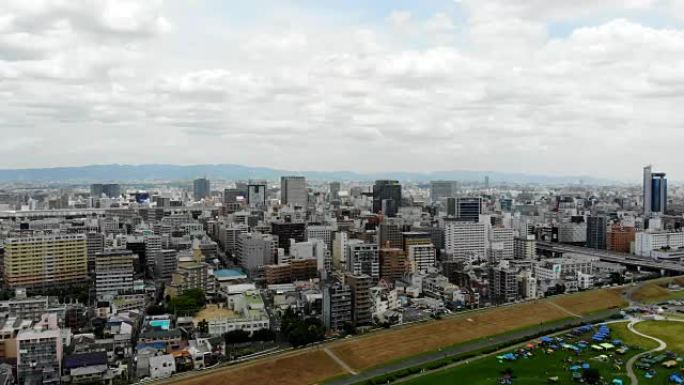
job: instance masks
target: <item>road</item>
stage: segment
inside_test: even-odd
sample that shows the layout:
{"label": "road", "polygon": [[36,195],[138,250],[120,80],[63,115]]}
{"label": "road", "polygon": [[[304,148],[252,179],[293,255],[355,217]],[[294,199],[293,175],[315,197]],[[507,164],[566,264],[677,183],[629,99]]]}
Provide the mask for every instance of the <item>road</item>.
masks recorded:
{"label": "road", "polygon": [[628,325],[628,329],[633,333],[641,337],[655,341],[660,345],[657,348],[634,356],[627,362],[626,369],[632,385],[639,385],[639,380],[634,371],[634,364],[641,358],[649,354],[658,352],[663,351],[667,348],[667,344],[663,341],[654,337],[645,334],[640,332],[634,328],[634,325],[640,322],[640,320],[632,320]]}

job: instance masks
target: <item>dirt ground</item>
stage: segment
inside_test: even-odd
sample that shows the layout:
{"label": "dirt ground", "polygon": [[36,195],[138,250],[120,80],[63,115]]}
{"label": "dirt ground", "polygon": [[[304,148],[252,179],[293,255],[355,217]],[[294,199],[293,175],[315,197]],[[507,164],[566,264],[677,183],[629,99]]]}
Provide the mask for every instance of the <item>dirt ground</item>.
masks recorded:
{"label": "dirt ground", "polygon": [[297,385],[318,383],[328,378],[334,377],[345,373],[339,365],[322,350],[316,350],[290,355],[284,357],[261,360],[249,365],[230,368],[185,379],[171,380],[165,384],[205,385]]}

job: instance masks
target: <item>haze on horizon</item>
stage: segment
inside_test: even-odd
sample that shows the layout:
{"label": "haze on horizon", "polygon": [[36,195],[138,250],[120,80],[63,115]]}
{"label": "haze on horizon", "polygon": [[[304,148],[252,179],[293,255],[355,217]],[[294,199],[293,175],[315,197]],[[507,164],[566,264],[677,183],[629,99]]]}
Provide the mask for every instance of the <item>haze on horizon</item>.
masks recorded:
{"label": "haze on horizon", "polygon": [[622,180],[639,181],[642,167],[650,163],[674,179],[684,180],[680,153],[684,137],[684,2],[673,0],[583,0],[564,2],[537,0],[463,0],[379,1],[341,0],[163,1],[159,0],[57,1],[10,0],[0,3],[0,168],[56,167],[95,164],[208,164],[227,163],[295,170],[325,170],[382,171],[487,170],[533,174],[590,175]]}

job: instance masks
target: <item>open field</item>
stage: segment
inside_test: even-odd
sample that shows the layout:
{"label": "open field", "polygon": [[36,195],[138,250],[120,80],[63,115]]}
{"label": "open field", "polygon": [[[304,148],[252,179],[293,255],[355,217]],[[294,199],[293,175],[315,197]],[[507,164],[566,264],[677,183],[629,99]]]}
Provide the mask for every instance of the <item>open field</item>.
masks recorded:
{"label": "open field", "polygon": [[[365,337],[334,342],[327,345],[332,351],[353,369],[361,370],[473,340],[485,338],[564,319],[570,317],[569,313],[549,303],[552,301],[560,306],[566,303],[570,312],[584,314],[625,305],[617,290],[599,290],[579,294],[462,314],[442,320],[373,333]],[[207,383],[236,385],[275,384],[291,385],[320,383],[327,379],[345,374],[345,370],[324,352],[317,349],[309,349],[274,357],[266,358],[240,365],[185,378],[171,379],[167,383],[198,385]]]}
{"label": "open field", "polygon": [[[548,384],[548,377],[558,377],[557,384],[566,385],[575,384],[571,377],[567,360],[588,362],[590,366],[598,369],[603,377],[609,381],[613,379],[620,379],[629,384],[624,365],[616,368],[613,361],[602,362],[595,359],[602,353],[597,353],[590,350],[577,354],[567,351],[559,351],[549,354],[541,350],[535,349],[531,358],[509,362],[499,361],[495,355],[464,365],[426,375],[407,382],[407,384],[417,385],[438,384],[452,384],[461,383],[471,385],[484,385],[497,384],[503,370],[510,368],[515,376],[514,384],[536,385]],[[628,330],[625,323],[611,325],[612,337],[621,339],[634,348],[624,356],[618,356],[621,361],[626,362],[628,358],[648,349],[650,341],[635,335]],[[581,337],[587,339],[592,335],[590,334]]]}
{"label": "open field", "polygon": [[678,277],[674,278],[667,278],[645,283],[632,292],[632,299],[639,302],[646,303],[656,303],[670,300],[679,299],[679,300],[684,299],[684,291],[671,291],[667,289],[668,283],[673,282],[680,285],[684,285],[684,277]]}
{"label": "open field", "polygon": [[618,291],[610,289],[594,291],[507,307],[502,307],[466,314],[443,320],[383,333],[378,333],[333,347],[336,354],[356,370],[364,370],[391,361],[427,352],[473,340],[483,338],[569,317],[568,313],[548,303],[551,301],[573,313],[586,314],[625,304]]}
{"label": "open field", "polygon": [[679,354],[684,354],[684,322],[668,321],[648,321],[635,324],[635,329],[642,333],[661,339],[668,345],[667,349]]}
{"label": "open field", "polygon": [[617,288],[611,288],[613,289],[594,290],[566,296],[550,299],[556,304],[574,313],[582,315],[614,307],[626,306],[626,301],[622,298],[622,294],[623,289]]}
{"label": "open field", "polygon": [[292,385],[313,384],[344,373],[342,368],[322,350],[311,350],[300,353],[288,354],[282,357],[259,360],[253,363],[232,368],[228,368],[218,371],[187,378],[180,378],[175,381],[171,379],[167,384],[202,385],[210,384],[227,385]]}

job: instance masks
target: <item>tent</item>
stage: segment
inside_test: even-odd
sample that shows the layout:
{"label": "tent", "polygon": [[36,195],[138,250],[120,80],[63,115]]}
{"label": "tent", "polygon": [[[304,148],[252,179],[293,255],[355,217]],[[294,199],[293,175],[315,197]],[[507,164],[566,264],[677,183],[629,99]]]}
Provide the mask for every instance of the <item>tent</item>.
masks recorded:
{"label": "tent", "polygon": [[553,343],[553,339],[550,337],[541,337],[542,344],[543,343]]}
{"label": "tent", "polygon": [[598,351],[602,351],[605,349],[602,346],[598,345],[593,345],[590,347],[594,350]]}
{"label": "tent", "polygon": [[609,343],[602,343],[600,346],[607,350],[610,350],[615,349],[615,346]]}
{"label": "tent", "polygon": [[675,373],[676,374],[672,374],[669,378],[669,381],[676,384],[684,384],[684,378],[681,374]]}

